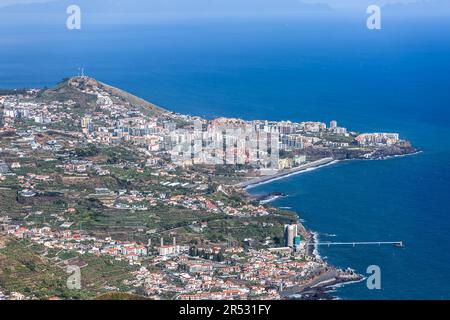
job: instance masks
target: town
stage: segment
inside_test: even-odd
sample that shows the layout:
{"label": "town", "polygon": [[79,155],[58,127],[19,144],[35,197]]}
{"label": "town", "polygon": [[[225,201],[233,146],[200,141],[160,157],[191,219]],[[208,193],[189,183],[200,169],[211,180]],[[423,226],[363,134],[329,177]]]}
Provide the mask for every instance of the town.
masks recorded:
{"label": "town", "polygon": [[[182,300],[324,298],[324,286],[361,279],[351,270],[340,270],[330,266],[313,252],[313,236],[300,222],[298,213],[271,207],[267,199],[250,196],[242,185],[256,183],[263,177],[270,178],[330,160],[375,159],[416,152],[414,148],[396,133],[357,133],[340,126],[334,119],[329,123],[231,119],[227,118],[209,119],[167,111],[135,96],[86,76],[65,79],[54,88],[2,92],[0,102],[0,299],[75,299],[105,297],[120,293],[152,299],[178,299]],[[77,266],[81,271],[81,289],[75,290],[66,287],[68,266]]]}

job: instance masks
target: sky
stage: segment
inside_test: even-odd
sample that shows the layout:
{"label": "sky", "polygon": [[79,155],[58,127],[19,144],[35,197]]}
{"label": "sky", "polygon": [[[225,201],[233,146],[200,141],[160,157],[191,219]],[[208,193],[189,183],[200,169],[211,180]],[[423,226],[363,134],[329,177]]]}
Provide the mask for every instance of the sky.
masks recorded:
{"label": "sky", "polygon": [[[373,4],[379,4],[379,5],[403,3],[405,4],[417,2],[422,0],[324,0],[321,2],[325,2],[334,8],[357,8],[362,7],[360,6],[366,7]],[[304,2],[309,3],[317,3],[321,1],[319,0],[304,0]]]}
{"label": "sky", "polygon": [[13,9],[16,12],[59,12],[62,6],[73,4],[79,5],[86,12],[106,13],[113,12],[129,12],[146,13],[169,12],[185,13],[194,12],[248,12],[253,11],[258,12],[262,11],[271,12],[288,12],[308,10],[323,10],[358,11],[365,10],[369,5],[376,4],[382,6],[388,5],[391,10],[395,9],[400,10],[406,9],[413,10],[417,13],[434,10],[436,13],[442,10],[450,12],[450,0],[0,0],[0,11],[9,12],[12,5],[21,5]]}
{"label": "sky", "polygon": [[4,6],[8,6],[18,4],[36,3],[47,2],[51,0],[0,0],[0,7]]}
{"label": "sky", "polygon": [[[320,4],[324,3],[329,4],[332,8],[337,8],[358,7],[362,5],[366,6],[377,3],[379,4],[394,3],[407,3],[416,2],[422,0],[295,0],[307,3]],[[0,0],[0,6],[8,6],[16,4],[39,3],[45,2],[60,1],[58,0]],[[147,1],[151,2],[153,0],[143,0],[144,2]],[[71,1],[76,4],[78,0]],[[189,0],[181,0],[184,2],[189,2]],[[273,0],[275,4],[278,0]],[[432,0],[425,0],[428,1],[434,1]]]}

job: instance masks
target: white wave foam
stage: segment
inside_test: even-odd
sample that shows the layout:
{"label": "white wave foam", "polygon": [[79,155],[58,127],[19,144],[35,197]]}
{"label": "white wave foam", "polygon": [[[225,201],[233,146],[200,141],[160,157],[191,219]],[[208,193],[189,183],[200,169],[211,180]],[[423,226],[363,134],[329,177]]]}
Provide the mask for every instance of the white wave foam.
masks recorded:
{"label": "white wave foam", "polygon": [[273,196],[269,198],[264,200],[260,201],[260,204],[266,204],[274,201],[282,197],[280,196]]}
{"label": "white wave foam", "polygon": [[312,232],[314,241],[314,246],[313,255],[318,259],[322,259],[319,253],[319,247],[317,243],[319,242],[319,233],[317,232]]}
{"label": "white wave foam", "polygon": [[258,186],[266,184],[283,179],[297,175],[304,173],[309,172],[325,167],[338,163],[341,160],[335,160],[328,163],[314,167],[309,168],[295,172],[280,176],[261,182],[249,185],[243,189],[246,190],[257,187]]}
{"label": "white wave foam", "polygon": [[323,236],[330,237],[335,237],[338,235],[334,234],[322,233]]}

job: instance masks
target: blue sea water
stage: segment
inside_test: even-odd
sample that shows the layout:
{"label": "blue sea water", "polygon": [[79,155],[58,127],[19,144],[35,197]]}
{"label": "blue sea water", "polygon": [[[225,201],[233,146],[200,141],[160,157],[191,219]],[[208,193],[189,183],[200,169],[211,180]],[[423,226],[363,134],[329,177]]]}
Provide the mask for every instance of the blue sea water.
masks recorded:
{"label": "blue sea water", "polygon": [[252,119],[338,121],[340,125],[359,131],[396,131],[424,151],[417,155],[381,161],[348,161],[253,188],[254,193],[284,191],[288,196],[272,203],[277,206],[290,207],[298,213],[308,228],[318,232],[322,241],[404,241],[405,249],[390,247],[322,248],[319,253],[332,264],[341,267],[350,267],[364,274],[368,265],[378,265],[381,269],[382,290],[368,290],[364,282],[338,288],[336,295],[344,299],[450,299],[450,58],[450,20],[446,17],[384,16],[382,31],[369,31],[365,26],[365,14],[342,16],[335,12],[287,15],[191,17],[183,19],[162,19],[146,22],[105,24],[87,16],[81,31],[65,30],[63,18],[59,25],[36,19],[25,24],[6,22],[0,18],[0,87],[33,87],[52,86],[62,78],[76,74],[78,67],[84,66],[88,75],[136,94],[171,110],[208,117],[225,116]]}

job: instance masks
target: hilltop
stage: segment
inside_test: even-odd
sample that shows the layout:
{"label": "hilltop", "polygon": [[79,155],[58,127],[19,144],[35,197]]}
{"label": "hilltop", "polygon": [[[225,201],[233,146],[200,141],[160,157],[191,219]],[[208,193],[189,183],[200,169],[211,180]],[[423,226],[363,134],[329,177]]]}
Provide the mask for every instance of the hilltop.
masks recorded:
{"label": "hilltop", "polygon": [[145,100],[122,90],[98,81],[89,77],[71,77],[63,80],[54,88],[46,89],[38,93],[37,101],[46,102],[58,101],[62,102],[71,100],[75,102],[75,106],[86,111],[95,111],[99,97],[99,93],[107,93],[113,104],[125,105],[128,109],[136,109],[146,115],[152,116],[161,115],[167,111]]}

